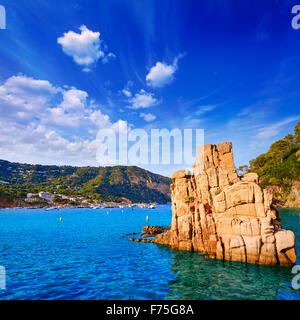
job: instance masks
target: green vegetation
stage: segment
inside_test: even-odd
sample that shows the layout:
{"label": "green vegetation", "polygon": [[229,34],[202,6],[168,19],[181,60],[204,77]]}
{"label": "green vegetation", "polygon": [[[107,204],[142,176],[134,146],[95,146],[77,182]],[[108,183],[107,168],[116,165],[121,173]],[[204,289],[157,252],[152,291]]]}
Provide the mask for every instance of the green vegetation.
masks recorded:
{"label": "green vegetation", "polygon": [[189,194],[185,200],[186,203],[192,201],[192,198]]}
{"label": "green vegetation", "polygon": [[[121,202],[123,197],[133,202],[152,202],[165,203],[170,202],[170,192],[169,187],[171,183],[171,179],[150,172],[135,166],[95,167],[48,166],[13,163],[4,160],[0,160],[0,195],[14,199],[24,199],[28,193],[37,193],[40,191],[44,191],[56,194],[62,194],[68,196],[77,196],[95,200]],[[54,201],[59,201],[58,198]]]}
{"label": "green vegetation", "polygon": [[294,134],[287,134],[284,138],[273,143],[270,147],[267,153],[262,154],[255,159],[251,160],[249,169],[244,166],[239,168],[239,171],[243,170],[245,172],[256,172],[260,178],[260,183],[262,187],[271,186],[280,186],[282,191],[281,197],[286,198],[290,191],[294,181],[300,181],[300,121],[295,127]]}
{"label": "green vegetation", "polygon": [[215,192],[215,196],[221,193],[222,191],[223,190],[218,190]]}

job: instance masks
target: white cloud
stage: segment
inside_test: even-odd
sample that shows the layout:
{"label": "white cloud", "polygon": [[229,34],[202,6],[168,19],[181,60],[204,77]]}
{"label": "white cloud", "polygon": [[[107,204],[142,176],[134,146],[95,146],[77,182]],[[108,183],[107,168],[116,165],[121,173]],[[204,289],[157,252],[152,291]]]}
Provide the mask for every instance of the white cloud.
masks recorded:
{"label": "white cloud", "polygon": [[220,105],[218,104],[211,104],[207,105],[203,105],[196,108],[198,109],[194,112],[195,116],[202,116],[207,113],[212,111],[218,107]]}
{"label": "white cloud", "polygon": [[292,116],[280,121],[270,124],[258,129],[257,131],[256,138],[259,141],[264,141],[267,139],[277,136],[280,131],[281,128],[287,125],[300,119],[300,116]]}
{"label": "white cloud", "polygon": [[209,105],[204,105],[198,106],[196,110],[192,112],[183,119],[186,121],[192,122],[196,122],[200,123],[198,122],[204,119],[202,118],[208,113],[214,110],[221,105],[219,104],[207,104]]}
{"label": "white cloud", "polygon": [[178,67],[178,60],[184,56],[185,55],[180,55],[174,59],[173,64],[169,65],[161,62],[157,62],[156,65],[151,68],[149,72],[146,76],[146,80],[148,85],[154,87],[158,87],[160,88],[172,82],[174,78],[174,75]]}
{"label": "white cloud", "polygon": [[157,61],[156,65],[151,68],[150,72],[149,72],[146,77],[147,84],[153,87],[162,87],[171,82],[174,78],[174,74],[176,70],[176,67],[172,65],[167,65]]}
{"label": "white cloud", "polygon": [[123,94],[124,95],[128,98],[132,97],[131,87],[133,86],[133,82],[129,81],[128,81],[126,85],[122,91],[121,91]]}
{"label": "white cloud", "polygon": [[107,115],[103,114],[95,101],[89,99],[87,92],[66,86],[57,88],[47,81],[34,79],[23,75],[8,78],[0,87],[0,154],[5,155],[6,159],[14,161],[40,163],[75,164],[80,165],[84,163],[97,165],[96,156],[97,143],[96,138],[97,131],[102,128],[115,128],[119,122],[112,123]]}
{"label": "white cloud", "polygon": [[205,129],[205,137],[206,143],[219,143],[222,141],[229,141],[233,142],[235,162],[236,166],[248,164],[249,160],[255,158],[260,154],[267,152],[271,144],[275,141],[283,138],[285,134],[293,132],[294,125],[300,120],[300,115],[292,115],[284,117],[279,111],[276,117],[274,117],[274,110],[280,110],[282,103],[280,99],[265,99],[258,101],[254,104],[240,110],[232,117],[228,119],[224,118],[223,122],[218,117],[218,121],[214,120],[210,123],[209,117],[203,125]]}
{"label": "white cloud", "polygon": [[52,86],[48,81],[40,80],[35,80],[32,78],[21,75],[14,76],[6,80],[4,84],[0,88],[0,117],[5,118],[7,122],[12,121],[17,121],[21,123],[28,122],[35,116],[43,112],[50,104],[51,100],[60,90]]}
{"label": "white cloud", "polygon": [[117,56],[113,53],[109,53],[102,59],[102,63],[105,64],[109,62],[109,60],[117,58],[115,57]]}
{"label": "white cloud", "polygon": [[139,93],[136,93],[134,97],[130,100],[131,105],[130,108],[133,109],[137,109],[148,108],[156,105],[160,103],[157,99],[152,96],[154,95],[153,93],[149,93],[142,89]]}
{"label": "white cloud", "polygon": [[71,31],[66,32],[63,36],[58,38],[57,41],[62,47],[63,51],[68,55],[72,57],[76,63],[84,67],[83,71],[90,72],[90,66],[95,63],[101,58],[103,63],[107,63],[111,59],[117,57],[112,53],[106,54],[104,50],[101,47],[100,32],[94,32],[90,30],[83,24],[79,29],[82,33],[78,33]]}
{"label": "white cloud", "polygon": [[[284,131],[288,128],[290,124],[299,120],[300,119],[300,115],[292,115],[279,120],[272,118],[273,115],[270,110],[274,110],[280,100],[274,99],[267,99],[256,102],[255,104],[243,109],[234,117],[228,121],[224,130],[232,135],[235,135],[238,139],[243,140],[243,144],[247,140],[247,146],[254,150],[258,148],[268,148],[272,142],[280,138]],[[290,132],[294,131],[290,128]]]}
{"label": "white cloud", "polygon": [[132,94],[128,89],[123,89],[122,92],[125,96],[129,98],[130,96],[131,98]]}
{"label": "white cloud", "polygon": [[149,122],[154,121],[156,118],[156,116],[150,113],[141,113],[140,116],[141,117],[146,121]]}
{"label": "white cloud", "polygon": [[71,89],[63,92],[63,102],[58,106],[64,110],[73,111],[83,110],[85,108],[86,104],[86,100],[88,96],[88,94],[84,91],[73,88]]}

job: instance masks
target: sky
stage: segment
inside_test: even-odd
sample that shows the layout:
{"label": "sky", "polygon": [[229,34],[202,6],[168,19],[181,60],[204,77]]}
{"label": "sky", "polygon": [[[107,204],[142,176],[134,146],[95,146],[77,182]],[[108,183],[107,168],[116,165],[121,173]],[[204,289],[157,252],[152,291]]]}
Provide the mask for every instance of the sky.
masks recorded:
{"label": "sky", "polygon": [[[97,158],[97,132],[102,129],[117,130],[126,123],[130,130],[143,129],[148,133],[153,129],[204,129],[204,142],[216,144],[225,141],[232,141],[236,166],[248,164],[251,159],[268,150],[271,143],[292,132],[296,123],[300,121],[300,79],[299,75],[300,57],[300,30],[293,29],[291,23],[294,16],[291,11],[296,2],[280,0],[259,1],[255,0],[200,0],[196,1],[178,0],[70,0],[66,1],[26,0],[0,0],[0,4],[6,8],[6,30],[0,29],[0,158],[14,162],[84,166],[101,164]],[[186,165],[166,164],[137,164],[142,167],[167,176]]]}

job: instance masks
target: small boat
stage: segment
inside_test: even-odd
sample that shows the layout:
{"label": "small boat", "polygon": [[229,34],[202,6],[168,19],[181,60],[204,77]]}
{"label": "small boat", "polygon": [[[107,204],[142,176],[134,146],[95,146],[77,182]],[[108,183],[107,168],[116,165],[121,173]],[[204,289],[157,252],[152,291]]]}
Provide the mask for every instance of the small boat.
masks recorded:
{"label": "small boat", "polygon": [[56,207],[51,207],[44,209],[47,211],[54,210],[58,210],[58,208]]}

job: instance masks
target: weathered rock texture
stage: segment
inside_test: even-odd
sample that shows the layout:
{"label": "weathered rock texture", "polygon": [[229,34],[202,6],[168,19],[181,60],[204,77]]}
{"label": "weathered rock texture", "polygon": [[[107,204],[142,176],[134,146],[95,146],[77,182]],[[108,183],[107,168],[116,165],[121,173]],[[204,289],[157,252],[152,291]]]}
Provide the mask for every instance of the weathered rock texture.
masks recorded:
{"label": "weathered rock texture", "polygon": [[[272,194],[260,188],[257,175],[252,173],[240,178],[237,174],[233,159],[232,145],[229,141],[216,145],[204,145],[204,163],[198,155],[194,169],[195,175],[185,171],[177,171],[172,176],[173,183],[171,187],[172,195],[172,222],[170,230],[157,236],[152,242],[166,244],[176,249],[200,251],[213,258],[235,261],[264,264],[292,265],[296,262],[295,245],[295,234],[291,231],[282,229],[277,209],[272,206]],[[198,170],[201,164],[205,166],[203,170]]]}

